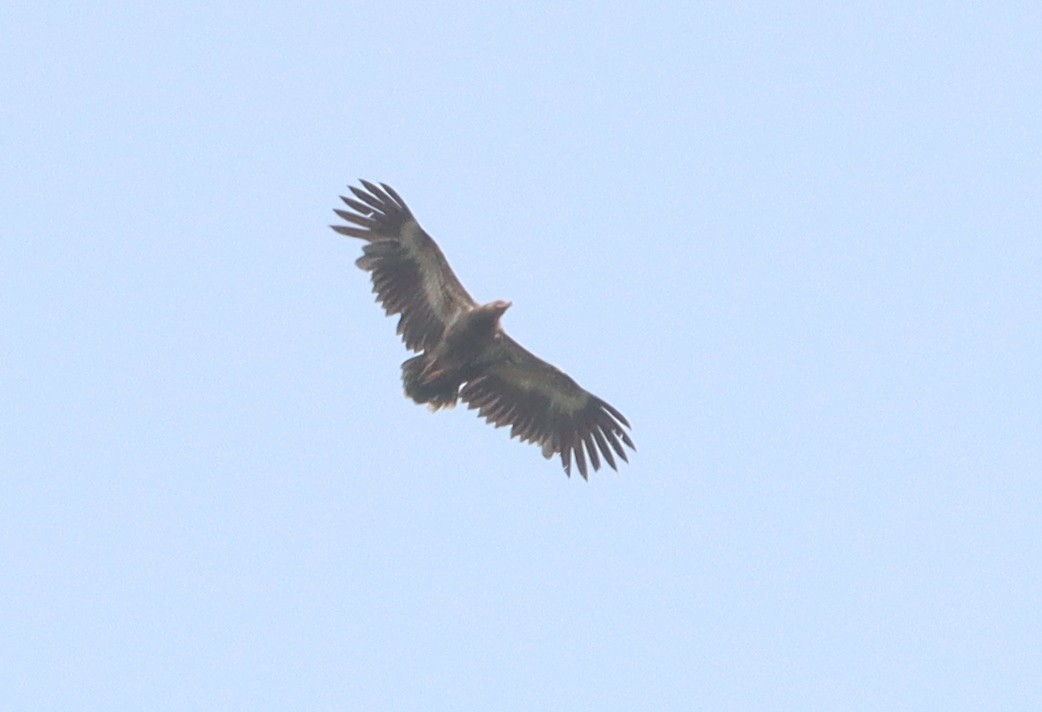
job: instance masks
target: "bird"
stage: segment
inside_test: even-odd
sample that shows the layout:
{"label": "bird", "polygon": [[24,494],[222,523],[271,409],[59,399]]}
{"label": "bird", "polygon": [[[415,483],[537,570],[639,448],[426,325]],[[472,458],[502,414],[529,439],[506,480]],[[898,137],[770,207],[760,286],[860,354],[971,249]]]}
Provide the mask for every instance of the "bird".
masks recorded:
{"label": "bird", "polygon": [[334,208],[334,212],[347,224],[329,225],[336,233],[366,241],[356,265],[371,275],[372,290],[388,316],[399,315],[397,330],[408,350],[419,353],[401,364],[405,396],[433,411],[454,407],[460,400],[495,427],[510,426],[510,437],[539,446],[545,459],[559,455],[564,472],[570,477],[573,460],[583,478],[588,481],[589,466],[598,471],[602,460],[617,472],[616,457],[628,463],[625,447],[636,449],[627,431],[631,426],[619,410],[586,390],[563,371],[529,352],[504,332],[500,319],[513,303],[501,299],[481,305],[466,291],[433,238],[423,229],[399,194],[390,185],[361,180],[361,187],[348,186],[352,196],[339,196],[348,209]]}

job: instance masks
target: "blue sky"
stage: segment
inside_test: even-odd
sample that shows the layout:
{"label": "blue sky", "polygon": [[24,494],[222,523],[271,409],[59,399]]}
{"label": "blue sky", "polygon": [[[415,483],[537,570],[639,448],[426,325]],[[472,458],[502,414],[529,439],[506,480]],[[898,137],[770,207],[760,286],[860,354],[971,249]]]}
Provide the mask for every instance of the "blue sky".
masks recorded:
{"label": "blue sky", "polygon": [[[0,383],[0,707],[7,709],[782,709],[1034,709],[1042,695],[1042,229],[1042,12],[1037,3],[783,3],[463,3],[450,5],[340,2],[297,6],[184,3],[174,6],[6,7],[0,16],[2,208]],[[504,324],[516,339],[619,408],[634,423],[632,464],[582,481],[464,409],[432,415],[402,398],[398,364],[408,356],[353,263],[361,244],[329,231],[337,196],[360,177],[390,183],[403,195],[475,298],[513,300]]]}

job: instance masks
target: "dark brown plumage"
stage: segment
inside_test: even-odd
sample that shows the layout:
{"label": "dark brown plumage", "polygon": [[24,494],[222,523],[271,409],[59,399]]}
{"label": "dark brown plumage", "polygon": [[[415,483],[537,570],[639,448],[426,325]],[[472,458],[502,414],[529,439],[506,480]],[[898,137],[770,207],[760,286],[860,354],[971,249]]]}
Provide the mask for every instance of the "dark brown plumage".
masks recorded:
{"label": "dark brown plumage", "polygon": [[496,427],[511,425],[511,436],[540,445],[545,458],[559,453],[565,472],[570,474],[573,460],[584,479],[588,476],[587,462],[597,471],[602,459],[617,470],[615,456],[627,461],[624,445],[636,449],[625,429],[630,424],[617,409],[580,387],[569,375],[525,350],[502,330],[499,319],[512,304],[501,300],[480,306],[463,288],[435,241],[422,229],[400,196],[390,186],[361,181],[364,189],[349,187],[355,198],[340,196],[350,210],[334,209],[347,224],[330,226],[338,233],[368,241],[356,265],[372,274],[373,289],[388,315],[400,315],[397,330],[408,349],[422,353],[402,363],[405,395],[436,410],[462,401]]}

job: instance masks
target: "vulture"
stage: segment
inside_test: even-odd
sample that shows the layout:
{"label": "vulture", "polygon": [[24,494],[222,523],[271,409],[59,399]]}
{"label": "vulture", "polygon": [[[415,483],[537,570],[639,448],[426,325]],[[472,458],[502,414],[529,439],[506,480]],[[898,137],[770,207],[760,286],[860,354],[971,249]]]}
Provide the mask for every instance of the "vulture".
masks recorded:
{"label": "vulture", "polygon": [[625,428],[631,427],[625,417],[615,408],[589,392],[561,370],[530,353],[505,333],[499,321],[512,302],[497,300],[483,305],[475,301],[457,278],[436,242],[424,231],[398,193],[391,186],[361,180],[362,188],[348,186],[354,197],[339,196],[349,210],[333,209],[348,224],[331,226],[337,233],[366,241],[356,265],[370,274],[376,298],[388,315],[400,315],[397,331],[408,349],[419,354],[401,364],[405,396],[434,410],[454,407],[460,400],[497,428],[510,425],[510,436],[539,445],[545,458],[559,454],[565,473],[570,476],[573,461],[584,479],[588,479],[588,464],[595,472],[603,461],[617,470],[615,457],[628,461],[623,445],[636,450]]}

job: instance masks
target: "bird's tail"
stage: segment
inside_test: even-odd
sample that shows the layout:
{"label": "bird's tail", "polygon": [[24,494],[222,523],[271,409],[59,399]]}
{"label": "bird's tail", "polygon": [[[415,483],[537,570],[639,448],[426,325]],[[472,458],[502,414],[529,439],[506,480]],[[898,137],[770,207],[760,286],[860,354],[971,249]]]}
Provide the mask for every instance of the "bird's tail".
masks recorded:
{"label": "bird's tail", "polygon": [[438,369],[428,354],[421,354],[405,361],[402,365],[402,376],[405,394],[419,404],[427,404],[432,411],[447,407],[454,407],[457,403],[460,380],[452,373],[447,373]]}

